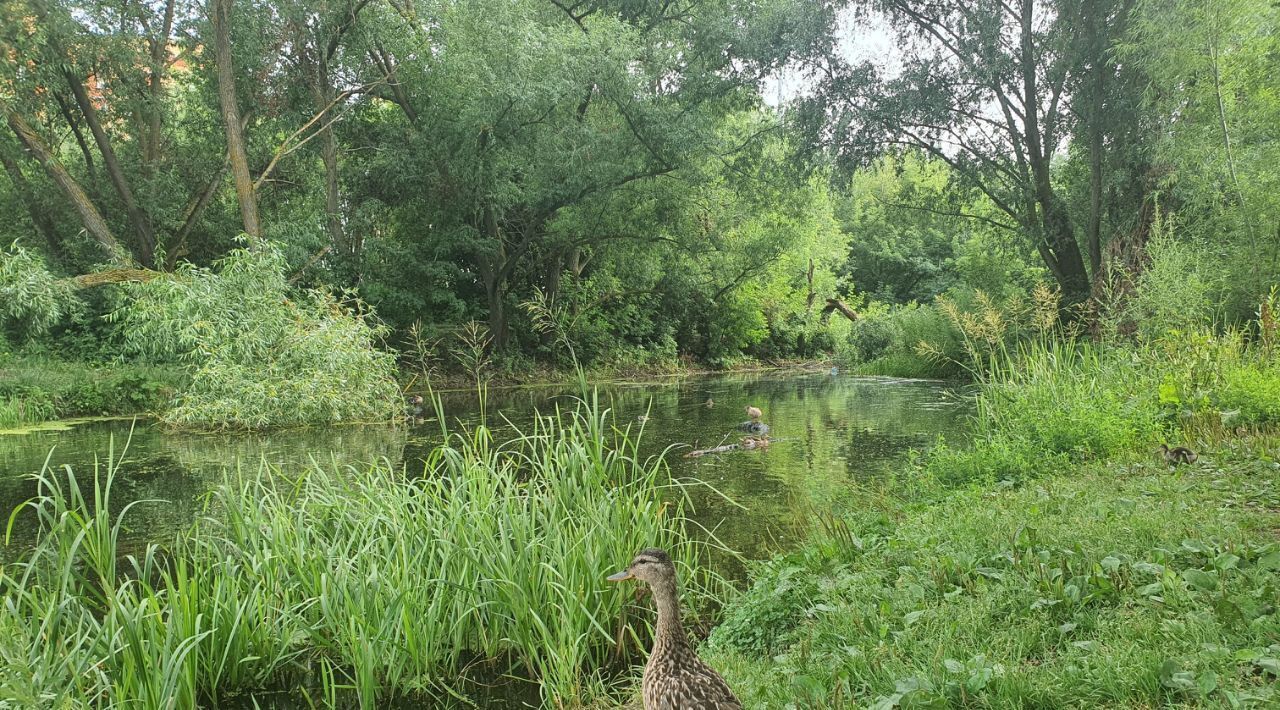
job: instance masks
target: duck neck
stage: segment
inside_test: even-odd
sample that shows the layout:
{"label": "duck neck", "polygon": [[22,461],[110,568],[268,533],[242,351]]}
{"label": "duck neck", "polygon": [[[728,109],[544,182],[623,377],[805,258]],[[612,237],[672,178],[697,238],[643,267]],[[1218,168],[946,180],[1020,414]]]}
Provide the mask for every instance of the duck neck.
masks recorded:
{"label": "duck neck", "polygon": [[652,587],[657,609],[657,622],[654,641],[654,656],[660,652],[684,646],[686,642],[686,636],[681,623],[678,596],[674,579],[656,582]]}

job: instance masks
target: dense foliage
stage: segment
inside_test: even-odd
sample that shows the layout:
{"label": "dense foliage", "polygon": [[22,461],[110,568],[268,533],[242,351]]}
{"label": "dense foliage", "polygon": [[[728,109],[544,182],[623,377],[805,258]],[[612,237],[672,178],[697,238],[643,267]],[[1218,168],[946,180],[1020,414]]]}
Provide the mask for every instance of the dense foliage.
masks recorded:
{"label": "dense foliage", "polygon": [[[105,350],[82,346],[128,335],[100,320],[119,300],[85,294],[83,287],[120,279],[64,280],[93,271],[206,269],[233,252],[240,232],[276,245],[294,286],[357,294],[390,327],[388,344],[451,366],[463,324],[483,323],[491,361],[503,372],[570,366],[671,368],[683,360],[725,367],[743,359],[812,358],[835,350],[873,371],[952,375],[957,369],[920,355],[920,340],[946,352],[961,334],[925,312],[939,295],[971,311],[1052,282],[1070,319],[1092,320],[1144,278],[1148,238],[1162,231],[1193,263],[1219,323],[1239,323],[1274,280],[1280,256],[1275,180],[1276,79],[1266,71],[1278,51],[1277,8],[1251,1],[1026,2],[831,2],[454,0],[293,5],[165,0],[137,5],[13,0],[4,3],[6,64],[0,86],[8,132],[1,138],[0,237],[19,243],[3,256],[9,340],[45,338],[95,358]],[[827,308],[830,298],[864,312],[873,324],[850,324]],[[551,336],[529,303],[553,313],[563,332]]]}
{"label": "dense foliage", "polygon": [[218,263],[217,273],[187,265],[170,277],[131,286],[132,297],[124,308],[112,316],[122,324],[124,350],[154,362],[181,362],[191,369],[191,382],[162,417],[170,424],[203,428],[244,428],[352,421],[387,421],[400,412],[393,357],[379,347],[380,328],[361,311],[361,304],[343,305],[325,291],[297,292],[290,290],[281,253],[268,245],[236,250]]}

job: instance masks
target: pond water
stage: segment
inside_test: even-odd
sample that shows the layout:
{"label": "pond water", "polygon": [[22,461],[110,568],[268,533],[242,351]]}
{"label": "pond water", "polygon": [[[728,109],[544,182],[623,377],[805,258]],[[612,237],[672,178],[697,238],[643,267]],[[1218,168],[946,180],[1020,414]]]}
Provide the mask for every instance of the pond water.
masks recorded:
{"label": "pond water", "polygon": [[[665,456],[675,477],[700,480],[720,492],[693,485],[694,519],[747,558],[759,558],[789,546],[803,534],[818,512],[849,503],[853,483],[874,478],[903,463],[908,450],[926,448],[942,434],[953,440],[961,434],[969,406],[948,383],[808,373],[768,372],[682,379],[664,383],[611,383],[599,385],[600,400],[614,410],[618,426],[643,427],[641,453]],[[430,421],[414,426],[344,426],[247,435],[175,434],[144,420],[115,419],[19,433],[0,433],[0,512],[5,515],[37,491],[28,475],[39,471],[47,458],[56,466],[70,465],[82,480],[91,480],[94,461],[129,444],[112,496],[113,507],[138,499],[160,499],[166,503],[135,506],[129,517],[129,542],[167,539],[199,516],[205,496],[230,466],[256,467],[262,458],[287,469],[306,466],[310,460],[360,465],[384,458],[413,472],[440,437],[438,422]],[[524,427],[538,411],[571,406],[575,391],[565,386],[489,390],[486,416],[499,442],[508,424]],[[737,451],[694,458],[682,457],[693,446],[704,448],[739,441],[747,404],[762,408],[773,441],[766,450]],[[476,425],[482,416],[474,393],[454,392],[441,395],[449,422]],[[16,518],[12,544],[0,557],[10,557],[34,538],[33,515]],[[741,570],[725,569],[733,577]]]}

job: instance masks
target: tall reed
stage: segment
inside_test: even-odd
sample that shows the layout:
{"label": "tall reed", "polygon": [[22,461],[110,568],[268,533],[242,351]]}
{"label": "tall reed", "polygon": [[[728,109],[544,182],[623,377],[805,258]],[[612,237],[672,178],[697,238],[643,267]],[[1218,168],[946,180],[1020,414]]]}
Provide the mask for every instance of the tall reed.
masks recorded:
{"label": "tall reed", "polygon": [[714,578],[693,565],[698,552],[684,534],[686,497],[670,480],[661,461],[640,459],[636,440],[612,426],[610,414],[594,398],[567,412],[556,411],[505,442],[496,442],[486,427],[455,433],[430,455],[420,476],[380,463],[360,470],[316,463],[302,472],[286,472],[267,465],[231,474],[213,496],[208,516],[164,550],[151,545],[139,558],[120,559],[119,535],[125,512],[111,513],[109,496],[116,463],[94,484],[90,501],[72,472],[43,471],[40,495],[25,506],[39,517],[42,531],[38,544],[18,563],[0,572],[4,604],[0,619],[0,659],[24,659],[21,673],[0,672],[0,699],[60,694],[70,704],[180,707],[266,686],[305,685],[316,668],[329,695],[336,684],[353,688],[362,707],[373,707],[392,695],[465,692],[455,681],[472,662],[489,661],[496,671],[538,682],[546,707],[583,705],[605,691],[616,632],[629,596],[603,583],[603,577],[646,545],[670,548],[694,597],[708,589]]}

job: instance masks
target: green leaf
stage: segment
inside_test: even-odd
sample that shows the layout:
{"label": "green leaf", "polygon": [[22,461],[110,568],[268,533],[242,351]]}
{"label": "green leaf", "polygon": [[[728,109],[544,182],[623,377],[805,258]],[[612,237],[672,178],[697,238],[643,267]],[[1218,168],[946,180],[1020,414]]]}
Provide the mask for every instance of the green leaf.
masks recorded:
{"label": "green leaf", "polygon": [[1218,582],[1216,574],[1208,573],[1198,569],[1183,570],[1182,575],[1185,580],[1194,587],[1202,591],[1211,591],[1217,588]]}

